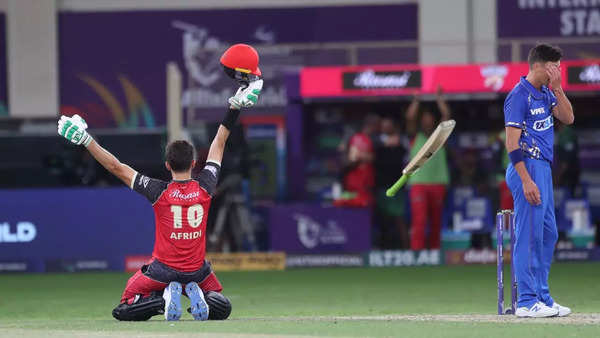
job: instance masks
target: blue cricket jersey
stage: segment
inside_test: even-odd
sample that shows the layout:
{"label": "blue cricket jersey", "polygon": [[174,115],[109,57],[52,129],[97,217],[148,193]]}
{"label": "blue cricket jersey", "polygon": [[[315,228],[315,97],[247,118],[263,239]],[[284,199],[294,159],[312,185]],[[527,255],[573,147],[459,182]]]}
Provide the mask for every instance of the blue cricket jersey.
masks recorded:
{"label": "blue cricket jersey", "polygon": [[504,107],[505,126],[521,128],[522,132],[519,142],[520,147],[524,153],[525,156],[537,159],[542,159],[551,162],[553,161],[553,149],[554,137],[552,109],[557,103],[556,97],[547,86],[543,86],[538,90],[523,76],[511,91],[505,100]]}

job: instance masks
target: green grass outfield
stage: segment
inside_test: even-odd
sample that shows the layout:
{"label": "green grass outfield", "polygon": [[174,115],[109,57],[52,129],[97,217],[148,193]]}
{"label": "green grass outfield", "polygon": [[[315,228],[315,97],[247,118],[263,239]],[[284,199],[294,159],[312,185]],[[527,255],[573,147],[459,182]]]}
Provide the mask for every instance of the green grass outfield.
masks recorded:
{"label": "green grass outfield", "polygon": [[159,315],[148,322],[118,322],[111,317],[111,310],[117,303],[129,274],[120,273],[43,274],[21,275],[0,275],[0,337],[60,336],[77,337],[85,336],[102,337],[184,337],[194,334],[202,334],[216,337],[281,335],[310,336],[392,336],[417,337],[553,337],[600,336],[600,264],[556,264],[551,273],[551,290],[557,301],[571,307],[577,315],[568,319],[560,318],[517,320],[512,316],[496,316],[496,280],[495,266],[453,266],[401,268],[302,269],[277,272],[231,272],[218,274],[234,306],[230,320],[219,322],[196,322],[185,312],[180,322],[165,322]]}

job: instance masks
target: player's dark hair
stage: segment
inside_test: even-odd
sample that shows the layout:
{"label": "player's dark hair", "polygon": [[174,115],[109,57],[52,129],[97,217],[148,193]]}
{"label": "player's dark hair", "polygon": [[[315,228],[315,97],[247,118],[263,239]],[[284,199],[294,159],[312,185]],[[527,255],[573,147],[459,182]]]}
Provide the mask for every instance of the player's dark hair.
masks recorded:
{"label": "player's dark hair", "polygon": [[528,60],[529,66],[532,67],[534,63],[541,62],[543,63],[548,62],[557,62],[562,58],[563,54],[562,50],[557,46],[552,46],[548,44],[542,43],[538,44],[529,51]]}
{"label": "player's dark hair", "polygon": [[190,169],[194,158],[194,148],[189,142],[182,140],[174,141],[167,145],[166,152],[166,160],[169,164],[171,168],[174,172],[184,172]]}

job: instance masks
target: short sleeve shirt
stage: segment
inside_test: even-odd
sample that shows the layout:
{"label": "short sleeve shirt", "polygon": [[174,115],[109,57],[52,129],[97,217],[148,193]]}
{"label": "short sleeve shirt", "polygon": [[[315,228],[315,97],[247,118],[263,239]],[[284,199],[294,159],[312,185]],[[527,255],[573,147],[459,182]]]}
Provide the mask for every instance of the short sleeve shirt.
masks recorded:
{"label": "short sleeve shirt", "polygon": [[540,90],[537,89],[523,77],[522,77],[509,94],[506,99],[504,105],[504,110],[505,126],[521,128],[522,132],[519,142],[520,147],[526,156],[537,159],[542,159],[551,162],[553,161],[553,152],[554,134],[552,109],[556,106],[557,102],[556,97],[548,87],[542,86]]}

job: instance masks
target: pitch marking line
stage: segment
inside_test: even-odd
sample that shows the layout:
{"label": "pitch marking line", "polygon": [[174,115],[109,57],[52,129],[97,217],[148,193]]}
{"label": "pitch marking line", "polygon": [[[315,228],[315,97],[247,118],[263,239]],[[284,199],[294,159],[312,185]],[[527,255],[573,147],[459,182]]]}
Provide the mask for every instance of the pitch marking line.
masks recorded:
{"label": "pitch marking line", "polygon": [[561,324],[573,324],[600,325],[600,313],[578,313],[563,317],[541,318],[520,318],[510,315],[501,316],[497,315],[473,314],[449,315],[431,315],[427,314],[421,315],[391,315],[369,316],[296,316],[274,317],[261,317],[235,318],[229,319],[236,321],[250,321],[254,320],[259,321],[419,321],[423,322],[432,321],[459,322],[479,322],[502,323]]}

